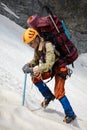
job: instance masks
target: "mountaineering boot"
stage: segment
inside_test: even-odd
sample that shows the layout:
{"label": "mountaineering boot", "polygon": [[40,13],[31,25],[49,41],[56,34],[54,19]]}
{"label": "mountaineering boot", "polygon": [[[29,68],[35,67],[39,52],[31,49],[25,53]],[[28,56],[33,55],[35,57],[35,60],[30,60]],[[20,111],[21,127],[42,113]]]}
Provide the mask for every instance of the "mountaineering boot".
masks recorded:
{"label": "mountaineering boot", "polygon": [[76,117],[75,113],[73,116],[69,117],[70,116],[65,116],[64,120],[62,121],[64,122],[69,123],[75,119]]}
{"label": "mountaineering boot", "polygon": [[45,108],[47,107],[51,100],[52,102],[55,98],[55,96],[53,94],[51,97],[46,99],[46,97],[44,100],[41,104],[42,107]]}
{"label": "mountaineering boot", "polygon": [[50,101],[55,99],[55,97],[50,90],[46,84],[42,81],[41,81],[39,82],[38,82],[35,84],[37,88],[38,88],[40,92],[43,96],[45,98],[43,102],[41,104],[42,107],[46,107],[49,103]]}
{"label": "mountaineering boot", "polygon": [[69,123],[76,118],[76,116],[68,100],[66,96],[63,97],[59,100],[62,105],[66,116],[65,117],[63,121],[67,123]]}

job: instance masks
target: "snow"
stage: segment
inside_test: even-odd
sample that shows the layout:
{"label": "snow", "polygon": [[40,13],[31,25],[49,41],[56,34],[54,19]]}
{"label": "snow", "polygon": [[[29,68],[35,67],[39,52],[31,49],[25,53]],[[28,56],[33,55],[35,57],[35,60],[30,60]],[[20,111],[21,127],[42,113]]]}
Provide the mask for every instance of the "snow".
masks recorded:
{"label": "snow", "polygon": [[[32,58],[33,54],[33,49],[26,45],[22,43],[22,36],[24,29],[12,21],[5,17],[1,15],[0,16],[0,130],[50,130],[48,129],[55,130],[66,130],[64,129],[73,130],[87,130],[87,77],[87,54],[81,54],[78,59],[75,63],[75,67],[73,70],[70,65],[70,67],[73,71],[71,78],[67,79],[65,87],[66,89],[66,94],[69,99],[72,106],[77,116],[77,119],[72,122],[71,124],[67,124],[62,121],[64,117],[64,112],[62,107],[58,100],[54,100],[56,101],[50,103],[48,107],[46,109],[42,109],[40,105],[40,104],[43,99],[42,95],[41,95],[37,89],[32,83],[30,79],[30,76],[28,74],[27,80],[26,91],[25,104],[26,105],[22,106],[22,100],[24,84],[24,76],[25,76],[22,70],[23,65],[29,61]],[[47,83],[52,91],[53,91],[54,87],[53,85],[54,83],[54,79]]]}

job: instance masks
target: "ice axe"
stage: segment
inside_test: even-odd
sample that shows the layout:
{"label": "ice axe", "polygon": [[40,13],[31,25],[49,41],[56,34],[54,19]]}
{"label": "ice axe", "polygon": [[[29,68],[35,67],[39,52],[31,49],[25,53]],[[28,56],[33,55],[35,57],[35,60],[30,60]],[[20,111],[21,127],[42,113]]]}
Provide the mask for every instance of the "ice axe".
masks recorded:
{"label": "ice axe", "polygon": [[[33,75],[33,68],[32,67],[28,67],[28,65],[27,64],[22,68],[24,72],[26,74],[24,75],[24,90],[23,89],[22,106],[24,106],[24,102],[25,102],[26,82],[27,82],[27,75],[29,73]],[[26,68],[27,68],[27,72],[25,70],[26,70]],[[27,67],[28,67],[28,68]]]}
{"label": "ice axe", "polygon": [[25,73],[24,80],[24,87],[22,100],[22,106],[24,106],[25,98],[26,87],[27,77],[27,73]]}

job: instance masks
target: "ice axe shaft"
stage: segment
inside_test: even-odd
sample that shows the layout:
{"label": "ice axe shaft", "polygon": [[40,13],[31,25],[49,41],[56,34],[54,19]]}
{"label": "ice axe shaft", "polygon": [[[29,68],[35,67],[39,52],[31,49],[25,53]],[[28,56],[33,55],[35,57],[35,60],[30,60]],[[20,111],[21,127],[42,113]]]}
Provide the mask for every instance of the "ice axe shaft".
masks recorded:
{"label": "ice axe shaft", "polygon": [[48,8],[50,7],[44,6],[42,7],[45,8],[47,12],[48,13],[51,20],[58,33],[60,33],[60,32],[53,18],[53,16],[52,11]]}
{"label": "ice axe shaft", "polygon": [[59,29],[58,28],[55,23],[55,22],[50,14],[49,15],[49,16],[52,22],[58,33],[60,33]]}
{"label": "ice axe shaft", "polygon": [[27,73],[25,73],[24,82],[24,87],[22,100],[22,106],[24,106],[25,98],[26,87],[27,77]]}

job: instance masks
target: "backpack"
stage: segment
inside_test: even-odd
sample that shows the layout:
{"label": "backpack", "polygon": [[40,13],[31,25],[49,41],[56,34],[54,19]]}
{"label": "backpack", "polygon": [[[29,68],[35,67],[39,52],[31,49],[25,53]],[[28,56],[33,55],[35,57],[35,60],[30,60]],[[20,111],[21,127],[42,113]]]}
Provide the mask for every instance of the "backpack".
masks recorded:
{"label": "backpack", "polygon": [[64,22],[63,22],[56,16],[51,17],[54,18],[52,19],[51,20],[50,16],[40,17],[36,15],[34,16],[32,16],[31,21],[29,18],[27,21],[28,25],[32,27],[38,31],[41,37],[43,37],[46,41],[50,41],[53,45],[58,52],[59,50],[60,56],[58,63],[58,64],[60,67],[63,66],[72,64],[73,66],[73,62],[78,58],[78,52],[75,46],[70,39],[70,38],[65,27]]}

